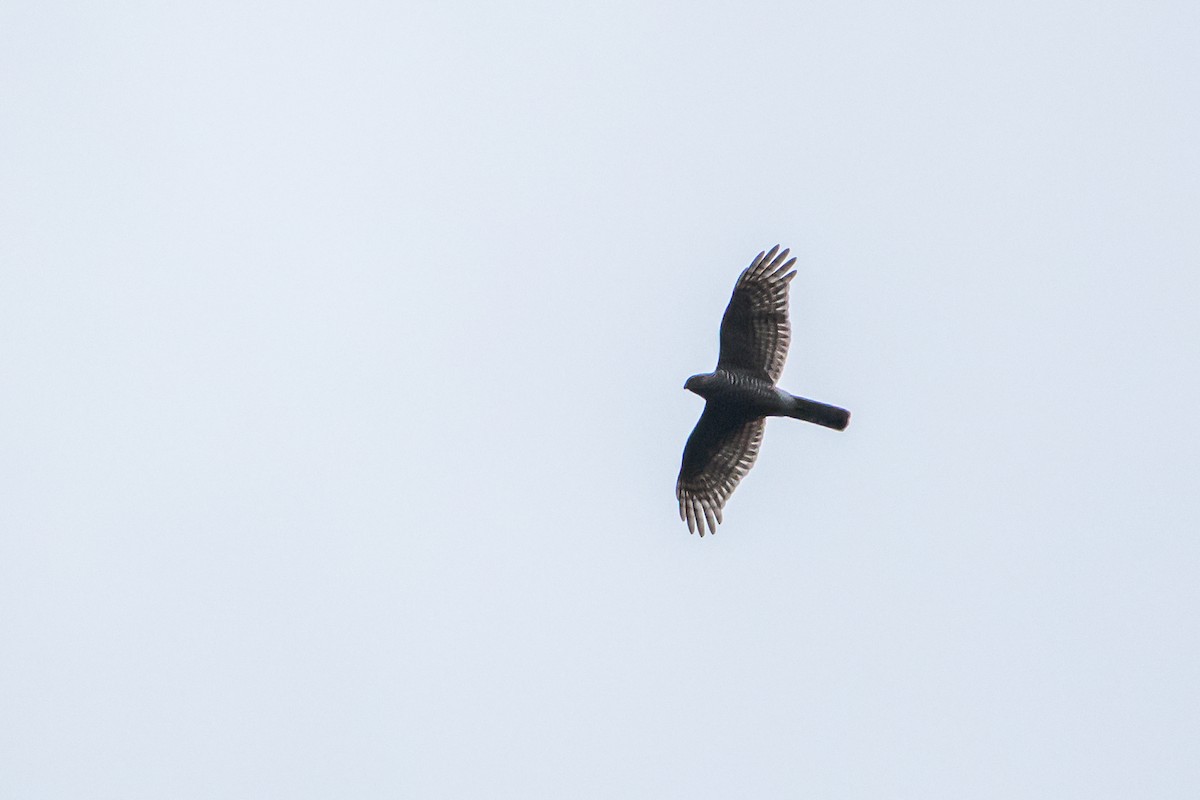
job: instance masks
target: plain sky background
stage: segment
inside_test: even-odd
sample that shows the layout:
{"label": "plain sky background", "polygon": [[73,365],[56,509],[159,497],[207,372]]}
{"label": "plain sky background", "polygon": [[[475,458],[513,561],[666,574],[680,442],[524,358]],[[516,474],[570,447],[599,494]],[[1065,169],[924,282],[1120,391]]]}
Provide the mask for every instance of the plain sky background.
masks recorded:
{"label": "plain sky background", "polygon": [[[1200,793],[1200,110],[1200,6],[1193,2],[655,3],[135,2],[5,3],[0,9],[0,790],[2,798],[1053,798],[1184,798]],[[683,444],[703,405],[682,383],[715,364],[719,319],[739,270],[777,241],[800,258],[791,296],[794,340],[782,386],[854,411],[844,435],[782,419],[769,423],[760,461],[732,498],[717,537],[689,537],[672,494]]]}

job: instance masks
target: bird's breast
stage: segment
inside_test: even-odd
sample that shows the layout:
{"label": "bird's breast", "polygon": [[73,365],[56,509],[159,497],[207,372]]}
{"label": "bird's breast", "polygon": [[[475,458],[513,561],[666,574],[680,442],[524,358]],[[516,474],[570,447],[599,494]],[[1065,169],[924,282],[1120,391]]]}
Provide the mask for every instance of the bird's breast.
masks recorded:
{"label": "bird's breast", "polygon": [[711,389],[710,400],[746,416],[762,416],[778,413],[781,403],[781,393],[773,384],[755,376],[736,372],[723,372],[716,373]]}

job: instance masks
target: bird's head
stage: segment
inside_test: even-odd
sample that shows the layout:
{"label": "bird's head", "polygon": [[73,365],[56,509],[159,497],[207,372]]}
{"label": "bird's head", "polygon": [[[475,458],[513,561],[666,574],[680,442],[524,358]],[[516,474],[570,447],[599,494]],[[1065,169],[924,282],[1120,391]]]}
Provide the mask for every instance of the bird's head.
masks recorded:
{"label": "bird's head", "polygon": [[706,396],[706,390],[710,384],[713,374],[698,374],[689,377],[685,383],[684,388],[701,396]]}

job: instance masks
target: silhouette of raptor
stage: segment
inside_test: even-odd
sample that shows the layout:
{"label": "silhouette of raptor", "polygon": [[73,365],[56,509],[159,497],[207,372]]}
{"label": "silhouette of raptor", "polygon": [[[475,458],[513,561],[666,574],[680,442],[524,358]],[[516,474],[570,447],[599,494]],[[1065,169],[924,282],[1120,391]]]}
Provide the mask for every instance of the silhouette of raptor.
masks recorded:
{"label": "silhouette of raptor", "polygon": [[850,415],[847,410],[789,394],[776,386],[785,361],[790,340],[788,309],[788,287],[796,272],[791,269],[796,261],[777,245],[765,254],[761,252],[739,277],[721,323],[719,360],[715,372],[690,376],[683,387],[705,398],[706,406],[686,444],[676,488],[681,518],[687,522],[690,532],[716,532],[726,501],[753,465],[758,454],[767,416],[793,417],[841,431],[847,427]]}

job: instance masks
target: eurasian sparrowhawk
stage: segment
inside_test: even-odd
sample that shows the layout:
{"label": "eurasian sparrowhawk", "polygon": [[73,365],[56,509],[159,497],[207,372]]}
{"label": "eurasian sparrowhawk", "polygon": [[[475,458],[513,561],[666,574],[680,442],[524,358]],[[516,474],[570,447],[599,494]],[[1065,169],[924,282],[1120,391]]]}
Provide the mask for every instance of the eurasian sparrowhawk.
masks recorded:
{"label": "eurasian sparrowhawk", "polygon": [[733,490],[754,464],[762,439],[766,416],[792,417],[841,431],[848,425],[850,414],[844,409],[792,395],[775,385],[781,374],[789,346],[788,287],[796,272],[786,249],[780,252],[778,244],[767,253],[760,253],[739,278],[721,323],[719,360],[715,372],[691,376],[683,387],[707,399],[705,408],[685,447],[676,490],[681,515],[692,532],[714,532],[722,519],[722,509]]}

